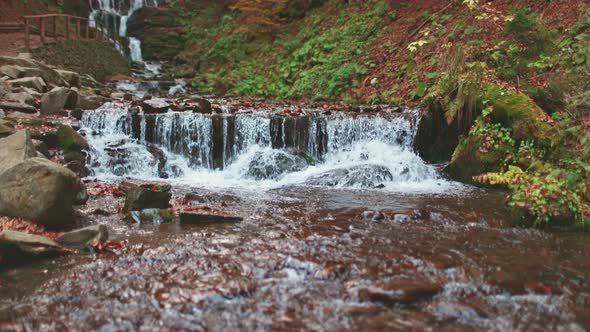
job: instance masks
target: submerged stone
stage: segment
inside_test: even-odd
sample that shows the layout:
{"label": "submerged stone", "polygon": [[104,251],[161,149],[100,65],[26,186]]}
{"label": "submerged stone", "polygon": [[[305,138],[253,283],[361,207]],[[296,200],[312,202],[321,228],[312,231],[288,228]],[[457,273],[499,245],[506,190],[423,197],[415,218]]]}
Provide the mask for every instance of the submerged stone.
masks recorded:
{"label": "submerged stone", "polygon": [[109,233],[108,228],[104,225],[95,225],[72,231],[64,234],[56,239],[56,242],[60,243],[64,246],[71,248],[82,248],[93,244],[94,241],[97,240],[101,243],[107,241],[109,237]]}
{"label": "submerged stone", "polygon": [[243,220],[243,218],[238,216],[219,213],[208,212],[200,211],[183,211],[179,213],[180,221],[183,224],[201,224],[224,223],[232,223],[239,222]]}
{"label": "submerged stone", "polygon": [[305,183],[312,185],[348,187],[373,188],[378,188],[384,186],[384,182],[393,181],[393,176],[388,167],[377,165],[360,165],[355,167],[337,169],[326,172],[309,178]]}

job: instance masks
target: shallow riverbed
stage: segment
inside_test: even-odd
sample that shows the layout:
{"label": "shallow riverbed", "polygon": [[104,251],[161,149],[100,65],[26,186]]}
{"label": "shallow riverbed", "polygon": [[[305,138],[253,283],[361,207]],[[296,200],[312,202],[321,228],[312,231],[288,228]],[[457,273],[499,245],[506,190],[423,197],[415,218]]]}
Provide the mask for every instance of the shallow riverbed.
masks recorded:
{"label": "shallow riverbed", "polygon": [[[95,218],[131,241],[122,255],[69,256],[35,266],[24,267],[0,273],[2,320],[17,322],[28,328],[46,330],[227,330],[399,330],[432,328],[439,330],[584,330],[590,326],[589,246],[586,233],[551,233],[537,230],[512,228],[508,211],[501,207],[505,193],[467,189],[457,193],[415,194],[290,186],[267,191],[241,190],[217,192],[234,196],[224,209],[246,217],[242,223],[210,226],[182,226],[176,223],[142,227],[126,225],[116,216]],[[374,220],[367,210],[381,210],[388,216],[398,214],[398,220]],[[113,210],[119,202],[104,198],[90,202],[88,209],[110,204]],[[190,191],[205,192],[205,189],[176,187],[175,197]]]}

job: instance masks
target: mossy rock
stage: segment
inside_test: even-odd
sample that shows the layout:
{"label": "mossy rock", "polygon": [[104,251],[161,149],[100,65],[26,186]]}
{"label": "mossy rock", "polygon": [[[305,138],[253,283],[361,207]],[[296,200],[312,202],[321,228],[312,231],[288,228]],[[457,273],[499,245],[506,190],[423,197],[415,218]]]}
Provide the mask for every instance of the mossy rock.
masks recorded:
{"label": "mossy rock", "polygon": [[71,127],[66,125],[62,125],[57,131],[58,141],[59,148],[66,154],[74,153],[78,153],[84,150],[89,150],[89,145],[85,138],[83,137]]}
{"label": "mossy rock", "polygon": [[519,92],[509,92],[498,86],[491,85],[487,87],[483,97],[493,106],[493,110],[490,115],[493,122],[500,123],[505,127],[512,128],[515,140],[534,139],[539,146],[548,147],[554,146],[561,140],[557,129],[546,121],[547,116],[543,110],[528,97],[524,94]]}
{"label": "mossy rock", "polygon": [[500,172],[503,158],[512,151],[512,147],[506,144],[502,143],[496,148],[484,153],[480,149],[482,143],[481,138],[471,135],[462,138],[454,152],[450,163],[445,170],[453,179],[468,183],[474,183],[473,177],[486,173],[493,172]]}

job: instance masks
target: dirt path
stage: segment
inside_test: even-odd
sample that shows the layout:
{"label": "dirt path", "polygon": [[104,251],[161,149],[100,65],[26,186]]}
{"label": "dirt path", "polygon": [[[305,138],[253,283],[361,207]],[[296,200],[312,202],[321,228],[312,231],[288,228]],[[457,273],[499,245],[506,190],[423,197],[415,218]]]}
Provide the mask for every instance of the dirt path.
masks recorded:
{"label": "dirt path", "polygon": [[[25,47],[25,36],[24,32],[17,32],[13,33],[0,33],[0,56],[16,56],[20,52],[24,51]],[[31,46],[34,47],[40,44],[40,36],[31,35]]]}

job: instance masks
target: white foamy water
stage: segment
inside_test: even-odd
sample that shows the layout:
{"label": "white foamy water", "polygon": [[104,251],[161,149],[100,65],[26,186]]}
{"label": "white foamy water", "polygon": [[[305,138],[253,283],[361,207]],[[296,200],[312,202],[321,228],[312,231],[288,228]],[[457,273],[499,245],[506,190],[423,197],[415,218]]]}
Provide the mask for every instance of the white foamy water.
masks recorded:
{"label": "white foamy water", "polygon": [[[147,116],[141,113],[133,116],[121,105],[105,104],[101,109],[84,113],[83,126],[92,147],[90,168],[96,177],[103,179],[126,177],[155,180],[164,174],[168,181],[184,185],[229,188],[271,189],[286,186],[329,186],[337,188],[374,189],[393,191],[442,192],[459,189],[462,185],[442,179],[434,167],[425,163],[412,149],[416,128],[414,114],[394,117],[362,116],[355,117],[342,115],[310,117],[309,121],[288,122],[282,118],[273,119],[262,114],[245,115],[232,117],[170,112],[163,114]],[[165,166],[153,154],[153,145],[166,157]],[[310,158],[316,161],[308,165]]]}

